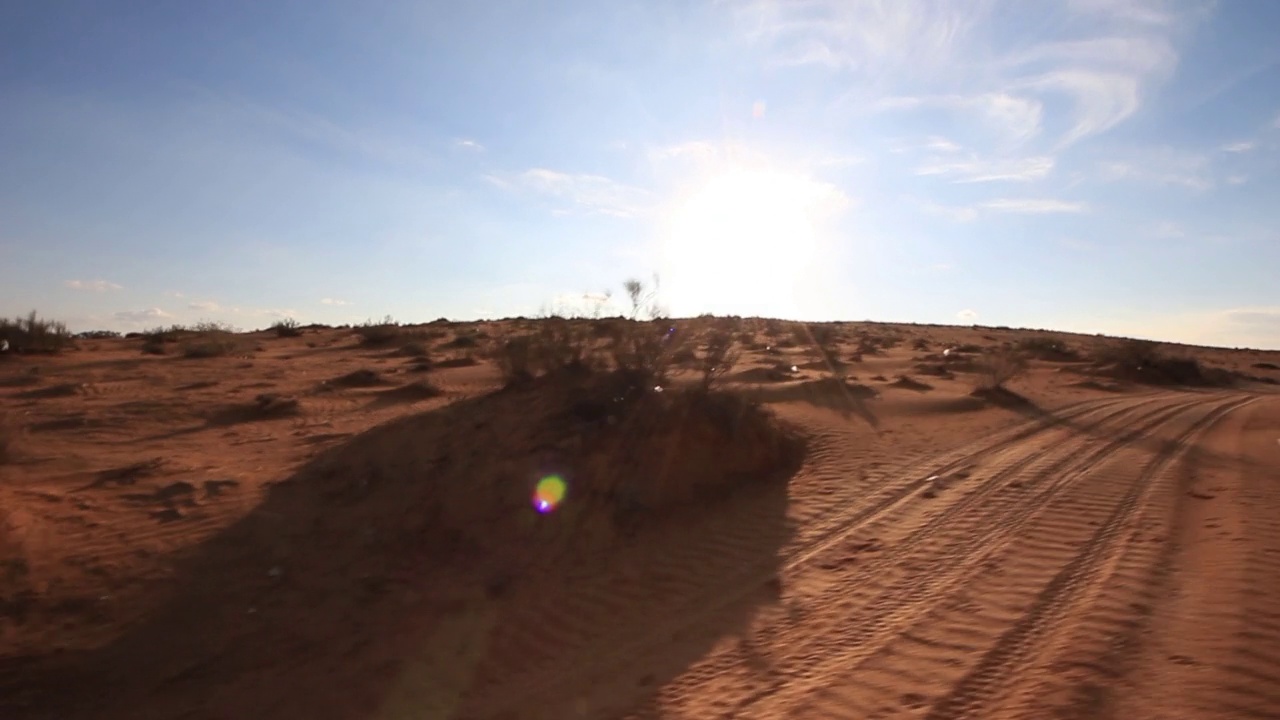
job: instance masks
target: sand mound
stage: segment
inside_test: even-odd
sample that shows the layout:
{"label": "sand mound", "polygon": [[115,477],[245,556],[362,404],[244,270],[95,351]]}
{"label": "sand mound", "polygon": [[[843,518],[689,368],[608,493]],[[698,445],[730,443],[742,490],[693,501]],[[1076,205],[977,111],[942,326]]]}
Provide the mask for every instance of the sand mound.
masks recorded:
{"label": "sand mound", "polygon": [[[738,485],[787,475],[797,467],[803,451],[800,441],[764,410],[736,395],[687,392],[640,392],[612,375],[584,379],[562,378],[547,379],[379,427],[322,456],[290,484],[322,498],[327,525],[342,524],[352,530],[379,527],[435,548],[439,556],[474,559],[515,553],[546,558],[577,548],[605,548],[622,528],[633,528],[638,519],[722,496]],[[566,497],[553,512],[535,512],[534,497],[541,481],[563,482]]]}

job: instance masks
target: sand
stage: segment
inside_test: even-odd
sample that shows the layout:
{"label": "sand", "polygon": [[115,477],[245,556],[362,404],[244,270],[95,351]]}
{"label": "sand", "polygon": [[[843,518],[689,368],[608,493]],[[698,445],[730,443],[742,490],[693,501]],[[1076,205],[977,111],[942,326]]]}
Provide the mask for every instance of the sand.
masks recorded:
{"label": "sand", "polygon": [[[698,409],[652,409],[641,443],[636,427],[542,386],[505,390],[485,351],[517,325],[486,322],[480,348],[454,342],[455,325],[430,342],[431,369],[413,352],[361,346],[348,330],[316,329],[291,339],[256,333],[236,355],[201,359],[143,355],[138,340],[93,340],[59,356],[9,356],[0,361],[0,393],[11,450],[0,468],[0,718],[334,718],[1213,718],[1280,717],[1280,388],[1279,353],[1180,348],[1206,365],[1239,373],[1234,387],[1152,386],[1095,370],[1082,358],[1038,360],[1002,394],[974,397],[973,357],[942,357],[943,347],[1013,343],[1030,333],[996,329],[848,323],[837,355],[850,360],[840,380],[809,350],[746,320],[756,342],[724,384],[763,407],[751,420],[698,420]],[[527,502],[531,483],[552,472],[566,476],[570,491],[563,507],[543,517]],[[868,349],[858,336],[900,338],[887,350]],[[1087,354],[1095,338],[1056,335]],[[650,482],[681,501],[658,507]]]}

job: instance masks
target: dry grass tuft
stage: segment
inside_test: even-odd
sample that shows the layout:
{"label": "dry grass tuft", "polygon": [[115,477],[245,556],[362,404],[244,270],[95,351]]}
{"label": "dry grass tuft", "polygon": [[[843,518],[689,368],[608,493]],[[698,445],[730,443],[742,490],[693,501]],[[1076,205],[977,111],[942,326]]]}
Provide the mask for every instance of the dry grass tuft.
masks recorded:
{"label": "dry grass tuft", "polygon": [[73,345],[73,337],[64,323],[40,318],[33,309],[26,317],[19,317],[12,320],[0,319],[0,340],[7,341],[11,352],[30,353],[57,353]]}

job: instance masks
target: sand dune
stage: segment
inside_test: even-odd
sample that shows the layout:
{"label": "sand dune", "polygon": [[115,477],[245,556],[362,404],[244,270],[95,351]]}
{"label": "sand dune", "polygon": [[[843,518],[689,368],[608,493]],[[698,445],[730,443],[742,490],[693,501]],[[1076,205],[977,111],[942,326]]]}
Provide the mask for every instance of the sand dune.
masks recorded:
{"label": "sand dune", "polygon": [[[59,356],[6,356],[0,364],[8,460],[0,465],[0,717],[9,718],[862,718],[1280,718],[1280,399],[1276,353],[1178,348],[1201,365],[1157,374],[1090,360],[1097,339],[1063,335],[998,393],[973,394],[984,375],[982,355],[943,348],[1002,351],[1042,332],[848,323],[830,357],[785,341],[775,322],[745,320],[745,355],[723,383],[731,398],[707,404],[680,394],[692,373],[638,400],[598,381],[544,381],[505,388],[488,350],[523,327],[516,321],[446,329],[408,349],[363,346],[347,330],[315,329],[293,339],[255,334],[243,355],[194,359],[141,354],[138,340],[96,340]],[[569,487],[562,506],[540,515],[529,502],[539,480],[556,475]]]}

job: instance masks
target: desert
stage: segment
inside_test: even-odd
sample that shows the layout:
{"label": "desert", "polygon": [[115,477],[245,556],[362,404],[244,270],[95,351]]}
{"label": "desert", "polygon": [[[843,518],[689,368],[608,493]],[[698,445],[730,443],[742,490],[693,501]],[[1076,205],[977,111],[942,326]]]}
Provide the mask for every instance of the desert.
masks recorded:
{"label": "desert", "polygon": [[259,332],[174,328],[134,336],[67,339],[59,352],[11,351],[3,356],[4,464],[0,466],[4,614],[0,614],[0,705],[6,718],[266,717],[355,718],[1066,717],[1268,717],[1280,706],[1280,601],[1272,590],[1280,554],[1280,353],[1188,347],[1026,330],[854,322],[809,324],[754,318],[549,318],[314,328],[286,322]]}

